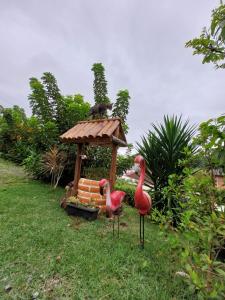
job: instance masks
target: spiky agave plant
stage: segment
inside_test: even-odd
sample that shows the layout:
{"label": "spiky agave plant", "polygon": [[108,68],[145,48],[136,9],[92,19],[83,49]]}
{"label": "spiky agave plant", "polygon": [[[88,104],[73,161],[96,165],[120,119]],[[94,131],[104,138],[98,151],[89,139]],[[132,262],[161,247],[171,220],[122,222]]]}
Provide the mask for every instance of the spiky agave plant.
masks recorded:
{"label": "spiky agave plant", "polygon": [[191,143],[191,140],[195,132],[195,126],[190,126],[188,120],[182,123],[182,117],[172,116],[173,117],[164,116],[163,123],[158,125],[152,124],[153,129],[149,131],[147,135],[143,137],[141,143],[137,143],[137,151],[145,158],[146,164],[146,173],[152,180],[154,184],[154,195],[156,207],[160,209],[170,209],[166,206],[166,202],[162,195],[162,190],[168,183],[169,174],[181,174],[183,167],[178,164],[179,160],[185,159],[185,149],[188,148],[190,152],[194,152],[194,148]]}

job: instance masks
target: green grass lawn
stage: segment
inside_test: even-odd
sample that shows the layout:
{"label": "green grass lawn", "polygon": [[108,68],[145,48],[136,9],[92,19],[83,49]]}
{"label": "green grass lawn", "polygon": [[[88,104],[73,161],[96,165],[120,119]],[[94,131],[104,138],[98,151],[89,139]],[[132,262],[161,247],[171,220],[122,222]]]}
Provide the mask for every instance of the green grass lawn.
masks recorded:
{"label": "green grass lawn", "polygon": [[[89,222],[82,219],[68,216],[59,206],[59,200],[64,191],[59,188],[54,191],[48,185],[27,179],[21,168],[0,159],[0,299],[31,299],[33,293],[38,292],[38,299],[158,299],[195,299],[188,292],[187,288],[180,278],[175,277],[175,272],[181,269],[176,262],[176,255],[172,253],[166,239],[162,237],[157,226],[146,220],[146,242],[144,251],[138,248],[139,219],[136,209],[125,206],[124,215],[121,219],[125,226],[121,227],[121,234],[119,239],[112,237],[112,231],[111,222],[101,215],[97,221]],[[9,284],[12,288],[10,292],[5,292],[4,287]]]}

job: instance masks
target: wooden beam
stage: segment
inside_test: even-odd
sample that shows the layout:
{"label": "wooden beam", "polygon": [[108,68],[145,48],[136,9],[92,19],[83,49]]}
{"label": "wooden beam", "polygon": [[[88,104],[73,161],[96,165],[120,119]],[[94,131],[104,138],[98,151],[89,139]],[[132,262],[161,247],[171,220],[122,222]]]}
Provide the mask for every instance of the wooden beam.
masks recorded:
{"label": "wooden beam", "polygon": [[121,119],[118,117],[115,117],[111,118],[107,118],[95,119],[80,121],[76,124],[86,123],[101,122],[107,121],[118,120],[120,121]]}
{"label": "wooden beam", "polygon": [[110,137],[98,137],[94,138],[90,138],[70,139],[64,139],[66,138],[60,139],[63,143],[69,143],[82,144],[86,144],[101,145],[107,145],[112,144],[112,141]]}
{"label": "wooden beam", "polygon": [[112,158],[110,172],[110,183],[111,191],[113,190],[116,179],[116,170],[117,154],[117,150],[118,146],[114,144],[113,143],[112,150]]}
{"label": "wooden beam", "polygon": [[86,143],[92,145],[104,145],[111,144],[112,142],[110,138],[111,137],[101,138],[97,137],[95,138],[85,138],[78,140],[77,140],[74,142],[78,144],[81,143]]}
{"label": "wooden beam", "polygon": [[74,184],[73,188],[75,196],[77,195],[78,189],[78,183],[80,178],[81,166],[81,160],[82,148],[83,144],[78,144],[78,148],[77,153],[75,166],[74,179]]}
{"label": "wooden beam", "polygon": [[118,145],[122,147],[126,147],[128,146],[126,142],[120,139],[114,135],[110,136],[112,137],[101,137],[91,138],[73,139],[64,139],[66,138],[60,139],[63,143],[69,143],[84,144],[86,143],[91,145],[108,146],[113,143]]}
{"label": "wooden beam", "polygon": [[112,136],[112,141],[113,143],[118,145],[122,147],[127,147],[128,146],[127,143],[120,139],[114,136]]}

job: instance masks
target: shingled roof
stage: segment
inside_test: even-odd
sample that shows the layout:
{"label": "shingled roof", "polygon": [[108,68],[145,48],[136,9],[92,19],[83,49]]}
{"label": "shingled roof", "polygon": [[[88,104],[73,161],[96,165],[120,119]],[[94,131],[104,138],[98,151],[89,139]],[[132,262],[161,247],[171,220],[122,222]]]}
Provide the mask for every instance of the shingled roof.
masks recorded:
{"label": "shingled roof", "polygon": [[117,144],[121,146],[127,146],[126,138],[123,131],[120,118],[113,118],[109,119],[101,119],[93,120],[79,121],[76,125],[60,136],[61,142],[82,143],[108,145],[113,143]]}

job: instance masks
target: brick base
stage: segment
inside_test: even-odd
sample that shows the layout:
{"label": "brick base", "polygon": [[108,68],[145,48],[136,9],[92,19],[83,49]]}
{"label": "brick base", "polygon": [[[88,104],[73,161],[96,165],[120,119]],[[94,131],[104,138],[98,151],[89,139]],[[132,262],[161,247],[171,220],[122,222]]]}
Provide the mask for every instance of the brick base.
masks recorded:
{"label": "brick base", "polygon": [[78,192],[77,196],[79,199],[81,203],[92,203],[100,209],[100,213],[104,213],[106,210],[106,197],[105,195],[103,196],[100,194],[99,181],[82,178],[79,180],[78,187]]}

